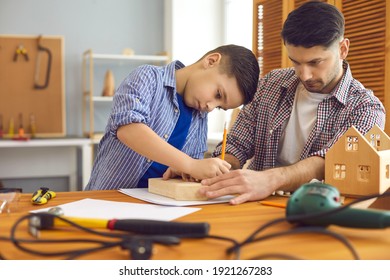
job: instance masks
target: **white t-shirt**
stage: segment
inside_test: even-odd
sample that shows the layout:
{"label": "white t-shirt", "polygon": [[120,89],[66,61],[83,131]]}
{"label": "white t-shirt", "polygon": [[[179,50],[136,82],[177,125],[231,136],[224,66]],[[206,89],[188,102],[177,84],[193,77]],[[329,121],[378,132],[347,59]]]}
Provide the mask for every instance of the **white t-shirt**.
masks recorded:
{"label": "white t-shirt", "polygon": [[293,105],[292,112],[290,118],[285,125],[278,147],[278,152],[276,166],[284,166],[293,164],[299,161],[301,153],[317,119],[317,110],[319,103],[329,96],[329,94],[315,93],[307,91],[301,82],[297,87]]}

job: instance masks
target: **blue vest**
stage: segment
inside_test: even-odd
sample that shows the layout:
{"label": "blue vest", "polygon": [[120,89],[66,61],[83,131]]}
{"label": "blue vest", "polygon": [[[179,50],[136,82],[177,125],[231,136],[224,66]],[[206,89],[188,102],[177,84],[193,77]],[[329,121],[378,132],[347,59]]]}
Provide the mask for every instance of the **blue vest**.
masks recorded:
{"label": "blue vest", "polygon": [[[185,105],[183,99],[181,95],[177,94],[178,101],[180,113],[179,118],[173,131],[168,141],[168,143],[180,150],[181,150],[184,145],[189,129],[191,122],[193,109]],[[162,176],[168,167],[164,165],[154,161],[139,181],[137,185],[138,188],[144,188],[148,187],[148,178],[158,178]]]}

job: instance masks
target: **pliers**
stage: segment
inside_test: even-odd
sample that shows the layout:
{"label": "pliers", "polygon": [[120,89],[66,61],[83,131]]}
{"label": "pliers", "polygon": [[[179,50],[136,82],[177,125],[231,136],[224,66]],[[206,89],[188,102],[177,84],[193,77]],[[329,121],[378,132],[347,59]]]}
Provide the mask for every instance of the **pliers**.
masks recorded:
{"label": "pliers", "polygon": [[23,45],[19,45],[15,52],[13,60],[15,63],[17,60],[19,55],[22,55],[24,57],[25,61],[28,61],[29,59],[28,55],[27,50]]}

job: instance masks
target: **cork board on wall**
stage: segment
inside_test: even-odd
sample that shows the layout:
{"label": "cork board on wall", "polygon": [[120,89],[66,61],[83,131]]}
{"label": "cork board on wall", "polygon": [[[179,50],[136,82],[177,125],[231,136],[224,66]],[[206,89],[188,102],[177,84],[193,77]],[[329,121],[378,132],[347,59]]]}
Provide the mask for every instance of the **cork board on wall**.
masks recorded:
{"label": "cork board on wall", "polygon": [[66,135],[65,119],[64,76],[64,70],[63,37],[57,36],[34,36],[12,35],[0,35],[0,112],[3,129],[3,137],[7,138],[12,136],[12,130],[16,136],[19,128],[23,124],[24,131],[28,134],[32,133],[37,137],[61,137]]}

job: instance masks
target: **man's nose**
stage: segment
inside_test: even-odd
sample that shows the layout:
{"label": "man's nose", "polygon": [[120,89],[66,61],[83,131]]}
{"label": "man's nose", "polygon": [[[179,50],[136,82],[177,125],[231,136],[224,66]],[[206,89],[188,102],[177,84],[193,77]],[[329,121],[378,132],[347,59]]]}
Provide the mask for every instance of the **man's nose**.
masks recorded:
{"label": "man's nose", "polygon": [[302,81],[306,81],[311,79],[312,77],[312,72],[310,68],[310,67],[304,65],[300,65],[298,70],[299,76]]}

